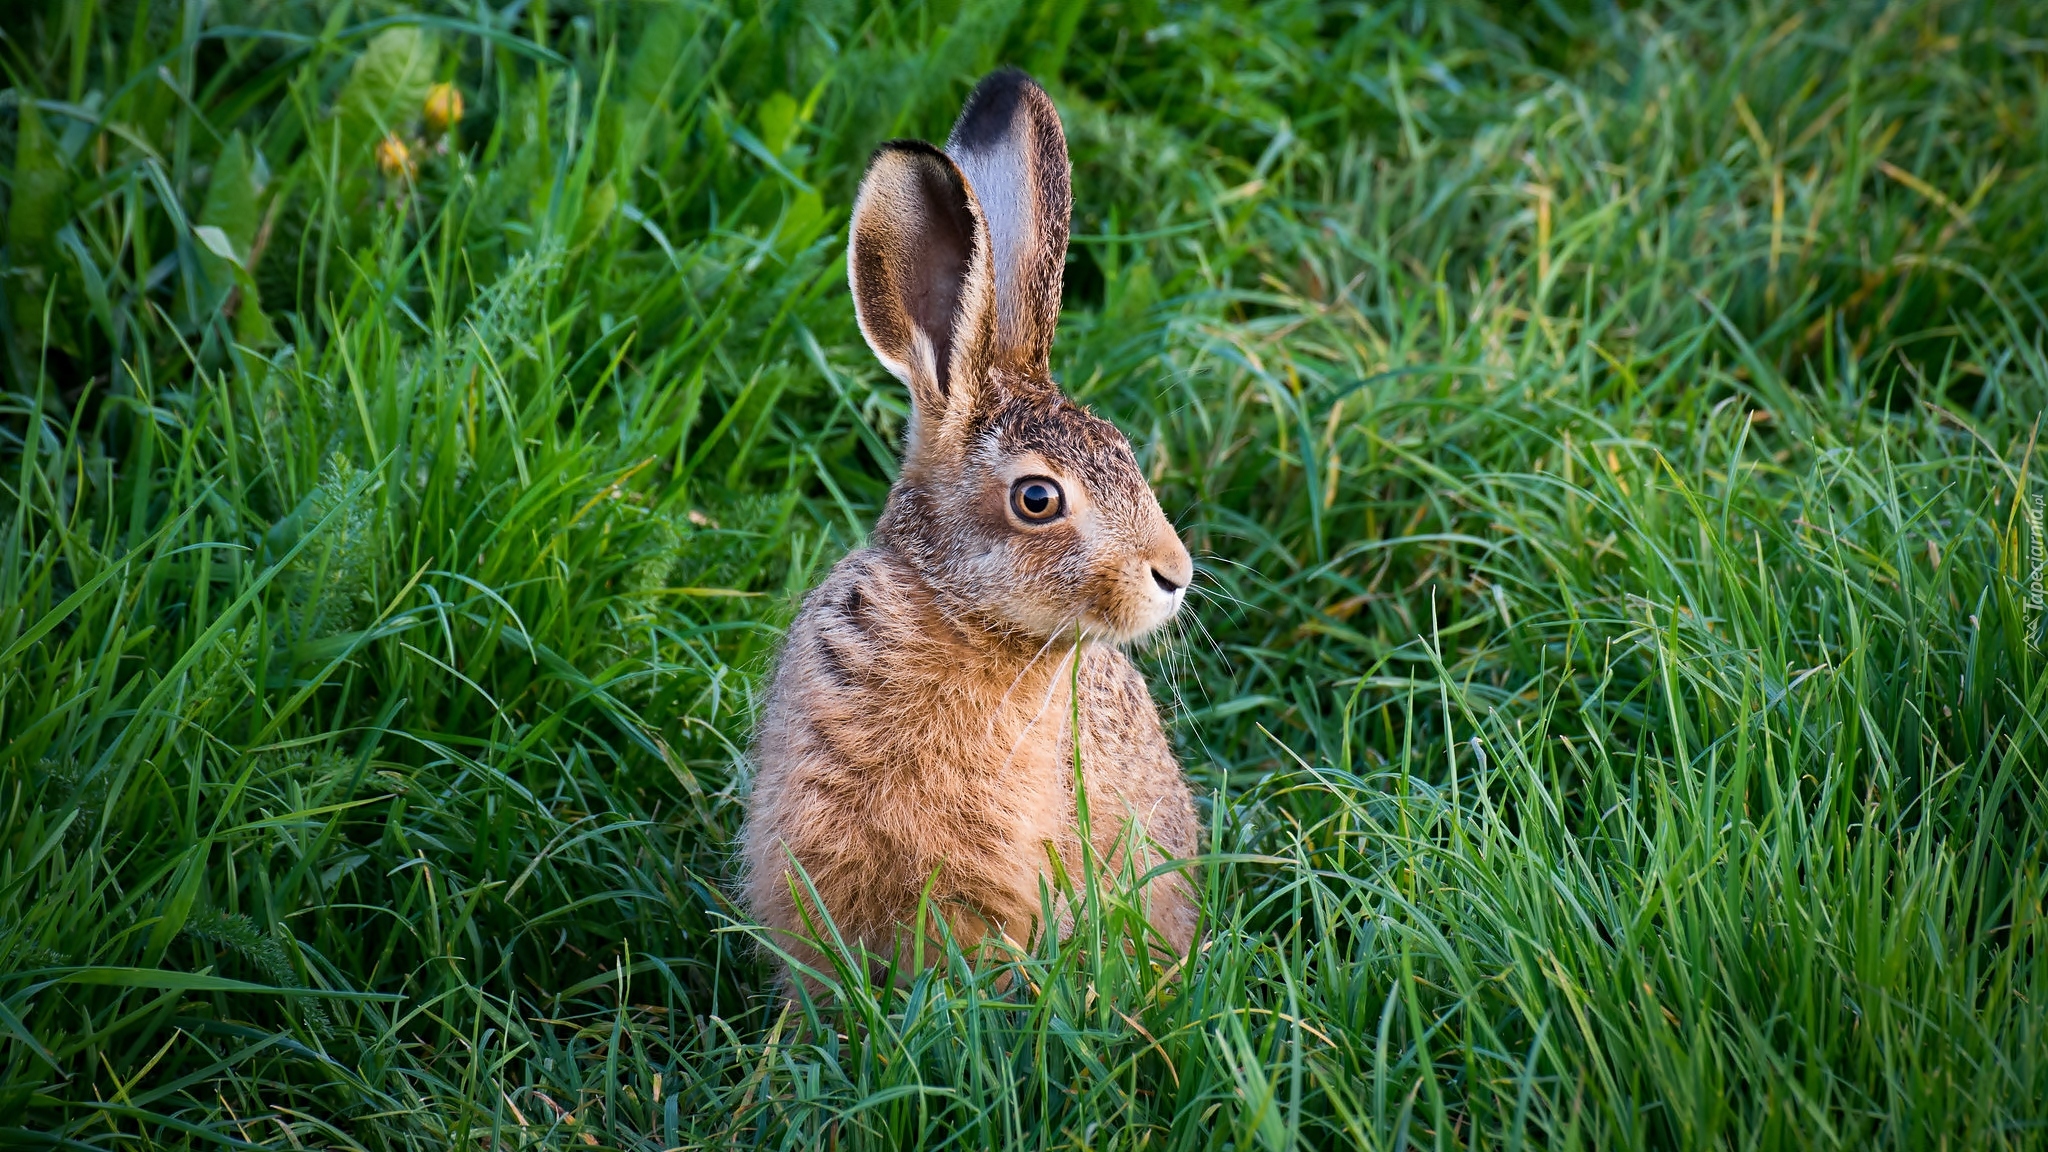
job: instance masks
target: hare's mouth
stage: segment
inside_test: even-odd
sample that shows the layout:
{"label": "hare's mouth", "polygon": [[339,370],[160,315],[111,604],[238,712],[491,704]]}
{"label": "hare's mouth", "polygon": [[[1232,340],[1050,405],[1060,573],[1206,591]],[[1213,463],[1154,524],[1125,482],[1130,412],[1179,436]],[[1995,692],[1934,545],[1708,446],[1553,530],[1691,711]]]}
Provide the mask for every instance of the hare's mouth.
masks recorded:
{"label": "hare's mouth", "polygon": [[1113,573],[1076,597],[1040,597],[1018,590],[1007,595],[1000,593],[983,602],[982,611],[1000,628],[1038,639],[1077,635],[1083,642],[1128,645],[1142,641],[1166,625],[1181,610],[1188,588],[1149,566],[1135,565]]}
{"label": "hare's mouth", "polygon": [[1186,588],[1148,567],[1142,581],[1130,580],[1109,603],[1100,606],[1101,610],[1089,614],[1089,630],[1104,639],[1117,644],[1129,644],[1141,641],[1168,623],[1181,608],[1186,592]]}

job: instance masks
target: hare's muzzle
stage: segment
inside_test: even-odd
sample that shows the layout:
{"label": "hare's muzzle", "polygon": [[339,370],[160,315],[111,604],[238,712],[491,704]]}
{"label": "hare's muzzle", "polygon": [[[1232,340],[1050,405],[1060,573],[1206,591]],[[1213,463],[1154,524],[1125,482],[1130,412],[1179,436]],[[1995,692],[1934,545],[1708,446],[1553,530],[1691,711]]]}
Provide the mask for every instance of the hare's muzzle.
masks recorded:
{"label": "hare's muzzle", "polygon": [[1168,596],[1178,596],[1190,583],[1193,567],[1191,557],[1176,535],[1169,530],[1155,546],[1148,558],[1152,578],[1156,586]]}
{"label": "hare's muzzle", "polygon": [[1178,611],[1193,574],[1191,555],[1162,515],[1143,558],[1153,587],[1144,631],[1149,631],[1162,625]]}

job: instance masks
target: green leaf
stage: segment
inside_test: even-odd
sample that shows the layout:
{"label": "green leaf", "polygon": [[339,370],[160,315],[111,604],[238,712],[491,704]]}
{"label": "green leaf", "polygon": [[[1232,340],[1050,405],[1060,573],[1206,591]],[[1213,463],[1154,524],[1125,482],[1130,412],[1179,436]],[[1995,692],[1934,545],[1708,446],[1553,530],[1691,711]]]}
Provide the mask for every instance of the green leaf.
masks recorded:
{"label": "green leaf", "polygon": [[151,957],[160,957],[188,919],[205,873],[206,860],[210,854],[211,838],[202,840],[190,850],[181,866],[179,879],[160,919],[151,932],[148,948]]}
{"label": "green leaf", "polygon": [[821,195],[817,191],[796,192],[790,199],[778,230],[777,247],[786,255],[792,255],[811,244],[825,228],[827,219]]}
{"label": "green leaf", "polygon": [[1026,69],[1045,83],[1056,79],[1063,69],[1071,43],[1087,6],[1082,0],[1042,0],[1032,22],[1031,32],[1027,38],[1035,43]]}
{"label": "green leaf", "polygon": [[234,286],[240,284],[241,294],[235,306],[234,325],[238,343],[264,347],[276,343],[275,331],[262,311],[252,267],[254,243],[260,226],[262,191],[248,145],[240,131],[232,134],[215,163],[207,195],[194,234],[204,250],[199,257],[207,284],[203,304],[208,314],[225,303]]}
{"label": "green leaf", "polygon": [[253,243],[259,224],[259,197],[261,190],[257,185],[250,150],[240,131],[231,135],[214,164],[206,199],[198,219],[200,225],[218,228],[232,244],[234,262],[241,263],[246,257]]}
{"label": "green leaf", "polygon": [[336,123],[340,138],[342,164],[365,172],[374,162],[373,147],[386,133],[408,134],[419,116],[427,92],[434,80],[438,58],[437,45],[430,35],[416,27],[394,27],[375,36],[352,67],[337,102]]}
{"label": "green leaf", "polygon": [[17,103],[18,125],[7,233],[12,265],[7,280],[16,329],[30,345],[39,345],[43,326],[44,297],[54,271],[55,235],[69,215],[66,201],[70,181],[55,142],[47,130],[35,101],[24,98]]}
{"label": "green leaf", "polygon": [[240,267],[241,261],[235,250],[232,242],[221,228],[211,225],[200,225],[195,228],[195,235],[204,247],[217,258],[235,267]]}
{"label": "green leaf", "polygon": [[71,255],[83,281],[88,304],[106,332],[111,336],[116,330],[105,278],[93,257],[78,234],[74,224],[68,222],[55,234],[60,248]]}
{"label": "green leaf", "polygon": [[18,101],[18,130],[11,202],[8,220],[8,242],[16,252],[32,252],[40,256],[50,252],[56,231],[68,216],[65,203],[69,180],[55,141],[48,131],[35,101],[26,98]]}
{"label": "green leaf", "polygon": [[770,151],[780,157],[793,141],[799,124],[797,102],[787,91],[777,91],[763,100],[757,113],[757,122],[761,141]]}
{"label": "green leaf", "polygon": [[236,342],[251,347],[272,347],[280,343],[276,330],[261,307],[253,282],[245,284],[242,296],[234,316]]}
{"label": "green leaf", "polygon": [[688,13],[680,4],[659,9],[641,31],[628,68],[624,88],[627,99],[645,108],[660,102],[679,69],[686,39],[684,21]]}
{"label": "green leaf", "polygon": [[612,180],[609,176],[589,189],[584,198],[582,207],[572,240],[572,247],[580,247],[587,243],[600,232],[617,209],[618,193]]}
{"label": "green leaf", "polygon": [[204,974],[162,969],[104,966],[79,969],[60,974],[49,982],[54,984],[97,985],[169,991],[213,991],[261,993],[288,996],[306,996],[363,1001],[395,1002],[404,999],[399,994],[357,992],[326,989],[278,987]]}

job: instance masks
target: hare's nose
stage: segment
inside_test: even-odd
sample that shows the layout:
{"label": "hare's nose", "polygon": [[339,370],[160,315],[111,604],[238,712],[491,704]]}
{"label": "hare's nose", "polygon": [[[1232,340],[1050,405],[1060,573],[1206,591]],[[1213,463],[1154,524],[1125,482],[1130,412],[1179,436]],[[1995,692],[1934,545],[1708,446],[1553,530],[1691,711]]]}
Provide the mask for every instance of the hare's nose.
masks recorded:
{"label": "hare's nose", "polygon": [[1155,546],[1149,561],[1152,577],[1156,585],[1170,596],[1187,586],[1192,577],[1192,560],[1186,548],[1168,528],[1161,533],[1162,537]]}

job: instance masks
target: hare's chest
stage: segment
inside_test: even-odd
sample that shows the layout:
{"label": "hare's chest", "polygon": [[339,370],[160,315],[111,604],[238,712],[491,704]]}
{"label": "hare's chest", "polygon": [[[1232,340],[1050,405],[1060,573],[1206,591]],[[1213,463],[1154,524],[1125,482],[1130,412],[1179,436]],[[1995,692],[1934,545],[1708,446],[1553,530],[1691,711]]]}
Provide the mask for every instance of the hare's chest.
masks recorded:
{"label": "hare's chest", "polygon": [[954,790],[963,811],[977,813],[988,829],[987,843],[994,849],[1016,848],[1041,863],[1045,857],[1044,843],[1057,837],[1071,822],[1073,787],[1072,741],[1067,706],[1062,699],[1055,708],[1018,709],[1003,701],[984,701],[962,708],[962,715],[974,718],[947,750],[944,759],[954,768]]}

